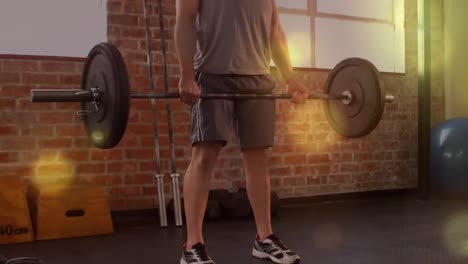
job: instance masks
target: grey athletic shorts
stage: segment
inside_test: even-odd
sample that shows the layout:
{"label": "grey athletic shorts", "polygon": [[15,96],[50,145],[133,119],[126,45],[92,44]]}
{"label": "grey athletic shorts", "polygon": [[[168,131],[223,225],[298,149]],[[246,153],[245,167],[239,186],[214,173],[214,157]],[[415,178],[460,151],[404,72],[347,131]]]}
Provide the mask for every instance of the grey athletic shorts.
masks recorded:
{"label": "grey athletic shorts", "polygon": [[[273,100],[244,99],[220,100],[216,99],[212,100],[205,100],[201,99],[192,108],[192,144],[204,142],[222,142],[225,144],[229,141],[233,132],[235,133],[240,149],[265,148],[272,147],[274,143],[276,102]],[[215,74],[197,73],[196,79],[202,93],[254,93],[259,94],[272,93],[275,88],[275,82],[271,76],[267,75],[223,75]]]}

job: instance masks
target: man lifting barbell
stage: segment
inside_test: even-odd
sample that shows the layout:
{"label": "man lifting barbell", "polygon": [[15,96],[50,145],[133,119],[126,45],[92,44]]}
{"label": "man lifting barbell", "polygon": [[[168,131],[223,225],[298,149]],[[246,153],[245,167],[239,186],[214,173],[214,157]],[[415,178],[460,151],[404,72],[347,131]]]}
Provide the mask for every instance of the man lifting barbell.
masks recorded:
{"label": "man lifting barbell", "polygon": [[[273,145],[275,99],[290,99],[296,103],[303,103],[306,98],[324,100],[325,112],[332,128],[339,134],[348,138],[359,138],[370,134],[377,126],[383,114],[385,103],[394,101],[393,95],[387,95],[378,71],[371,62],[358,58],[345,59],[332,70],[325,85],[323,94],[309,94],[304,85],[293,78],[286,41],[280,26],[274,0],[242,1],[217,0],[210,4],[196,0],[179,0],[177,12],[176,41],[181,67],[180,93],[148,94],[131,94],[126,65],[118,49],[110,43],[97,44],[90,52],[84,66],[81,89],[32,90],[32,102],[81,102],[80,114],[90,141],[98,148],[107,149],[117,146],[124,134],[127,126],[131,99],[169,99],[178,98],[192,106],[192,120],[193,158],[185,178],[185,196],[188,237],[181,263],[214,263],[206,254],[202,233],[202,222],[208,194],[209,179],[218,153],[227,142],[229,130],[234,127],[241,148],[247,175],[247,186],[257,225],[258,238],[254,243],[253,256],[267,258],[278,263],[295,263],[300,258],[287,248],[272,232],[270,218],[270,191],[266,150]],[[271,94],[275,84],[268,73],[270,54],[286,81],[288,94]]]}
{"label": "man lifting barbell", "polygon": [[233,127],[242,153],[245,170],[248,195],[255,217],[257,234],[252,253],[254,257],[269,259],[276,263],[297,263],[301,258],[286,247],[272,231],[270,205],[270,179],[268,167],[268,149],[274,145],[275,113],[275,100],[199,100],[199,95],[209,93],[237,93],[270,94],[275,87],[275,82],[269,74],[270,59],[272,58],[287,84],[287,92],[292,95],[292,102],[303,103],[308,97],[308,90],[306,86],[293,77],[286,39],[280,25],[275,0],[238,1],[226,0],[203,1],[197,0],[179,0],[177,4],[176,43],[181,72],[179,91],[182,101],[192,106],[192,159],[184,179],[184,198],[187,229],[187,239],[181,263],[214,263],[207,254],[202,233],[203,217],[205,213],[211,177],[219,152],[229,139],[230,132]]}

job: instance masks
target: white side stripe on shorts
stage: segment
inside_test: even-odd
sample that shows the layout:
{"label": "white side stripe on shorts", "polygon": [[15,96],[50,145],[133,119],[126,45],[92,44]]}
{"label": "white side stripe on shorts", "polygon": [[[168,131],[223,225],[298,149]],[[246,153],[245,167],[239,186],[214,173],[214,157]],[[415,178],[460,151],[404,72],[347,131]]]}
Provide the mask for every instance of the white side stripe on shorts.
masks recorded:
{"label": "white side stripe on shorts", "polygon": [[[202,125],[201,118],[202,118],[200,109],[201,99],[199,99],[197,103],[196,109],[197,123],[197,129],[198,133],[199,141],[203,142],[203,137],[201,123]],[[197,82],[199,86],[199,87],[201,91],[201,80],[202,74],[200,71]]]}

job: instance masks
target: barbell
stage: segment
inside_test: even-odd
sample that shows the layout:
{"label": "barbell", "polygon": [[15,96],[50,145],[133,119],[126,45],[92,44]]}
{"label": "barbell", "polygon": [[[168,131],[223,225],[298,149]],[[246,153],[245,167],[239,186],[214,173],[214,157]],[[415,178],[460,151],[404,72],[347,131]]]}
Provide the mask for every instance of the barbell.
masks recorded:
{"label": "barbell", "polygon": [[[81,89],[32,89],[31,94],[32,103],[61,102],[81,102],[81,109],[77,114],[82,116],[85,129],[89,139],[97,148],[106,149],[113,148],[120,142],[127,128],[131,99],[173,99],[180,98],[179,93],[145,94],[130,94],[130,84],[126,65],[120,52],[115,46],[109,43],[101,43],[92,48],[85,61],[81,84]],[[377,126],[383,115],[385,103],[393,102],[395,98],[391,95],[386,95],[384,86],[377,69],[371,62],[360,58],[350,58],[342,61],[331,71],[326,82],[323,94],[311,94],[307,99],[324,100],[325,113],[332,128],[343,137],[352,138],[364,137],[372,132]],[[291,99],[292,95],[286,94],[201,94],[201,100],[238,100],[253,99],[264,100]]]}

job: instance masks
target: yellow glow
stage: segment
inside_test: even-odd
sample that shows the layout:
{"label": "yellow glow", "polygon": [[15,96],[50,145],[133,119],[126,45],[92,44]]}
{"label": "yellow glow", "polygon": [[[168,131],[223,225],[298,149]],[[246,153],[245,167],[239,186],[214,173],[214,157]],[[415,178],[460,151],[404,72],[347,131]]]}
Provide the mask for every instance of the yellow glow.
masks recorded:
{"label": "yellow glow", "polygon": [[468,257],[468,214],[457,214],[450,217],[447,222],[443,234],[444,242],[444,246],[453,253],[459,256]]}
{"label": "yellow glow", "polygon": [[405,25],[405,1],[403,0],[397,0],[395,1],[394,2],[394,17],[395,27],[397,28],[404,29]]}
{"label": "yellow glow", "polygon": [[[284,115],[284,119],[285,125],[284,127],[285,137],[284,139],[285,143],[296,145],[297,144],[305,144],[307,141],[308,130],[302,127],[310,124],[310,119],[308,113],[305,111],[294,111],[288,110]],[[298,107],[292,104],[291,104],[291,107]]]}
{"label": "yellow glow", "polygon": [[302,32],[294,32],[287,36],[290,55],[292,65],[298,67],[310,67],[311,54],[310,37],[306,33]]}
{"label": "yellow glow", "polygon": [[74,174],[73,167],[59,152],[55,154],[50,154],[39,157],[41,158],[34,164],[34,170],[33,183],[36,185],[50,184],[59,183],[62,185],[69,185],[73,179]]}
{"label": "yellow glow", "polygon": [[318,109],[323,107],[322,102],[314,101],[310,101],[303,105],[296,105],[288,102],[289,108],[283,107],[286,105],[280,103],[277,111],[283,111],[282,117],[283,123],[277,132],[278,135],[283,135],[283,138],[279,138],[285,143],[295,145],[301,145],[307,153],[319,151],[320,152],[328,152],[332,149],[334,149],[337,143],[343,139],[331,128],[322,111],[318,111]]}
{"label": "yellow glow", "polygon": [[425,12],[424,5],[424,0],[418,0],[418,71],[420,76],[424,76],[425,74],[425,62],[426,64],[425,55],[426,48],[425,43],[425,23],[426,25],[424,10]]}
{"label": "yellow glow", "polygon": [[[446,119],[458,117],[464,117],[468,116],[468,91],[466,88],[468,84],[468,77],[465,71],[468,67],[466,43],[468,42],[468,37],[466,33],[466,29],[468,25],[468,20],[464,11],[468,8],[468,1],[450,1],[445,6],[445,11],[444,24],[445,28],[443,34],[445,36],[444,41],[445,54],[437,54],[433,59],[433,71],[440,72],[445,72],[445,100]],[[436,45],[435,49],[439,49],[440,42],[437,42],[432,45]],[[445,65],[441,62],[444,55],[445,59]]]}
{"label": "yellow glow", "polygon": [[104,133],[101,131],[97,130],[92,132],[91,136],[93,143],[99,144],[100,143],[105,139],[104,137]]}

